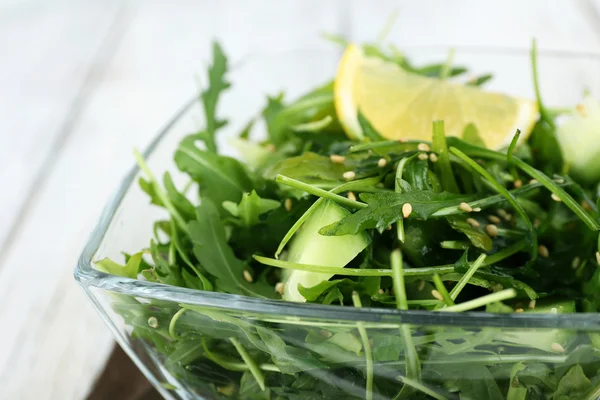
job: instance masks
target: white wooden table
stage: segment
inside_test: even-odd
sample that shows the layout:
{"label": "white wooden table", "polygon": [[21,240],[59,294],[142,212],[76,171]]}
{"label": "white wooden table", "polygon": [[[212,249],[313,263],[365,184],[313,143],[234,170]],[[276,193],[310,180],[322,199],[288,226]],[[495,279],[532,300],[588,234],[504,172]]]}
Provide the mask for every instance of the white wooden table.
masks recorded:
{"label": "white wooden table", "polygon": [[356,40],[374,39],[392,11],[397,8],[399,16],[391,36],[398,44],[487,45],[528,48],[530,37],[536,35],[542,48],[600,51],[600,0],[470,1],[344,1],[246,0],[200,1],[109,0],[97,1],[0,0],[0,399],[83,399],[100,371],[112,345],[111,336],[71,277],[74,264],[108,197],[132,162],[132,148],[147,145],[156,131],[184,101],[196,91],[196,75],[203,72],[211,38],[218,38],[235,61],[236,56],[258,51],[331,48],[319,37],[320,32],[343,33]]}

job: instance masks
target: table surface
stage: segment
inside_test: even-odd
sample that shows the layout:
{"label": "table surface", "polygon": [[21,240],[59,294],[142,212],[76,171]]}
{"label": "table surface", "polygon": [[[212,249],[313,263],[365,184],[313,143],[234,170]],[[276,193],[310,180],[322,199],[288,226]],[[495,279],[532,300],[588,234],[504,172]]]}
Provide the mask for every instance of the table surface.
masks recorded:
{"label": "table surface", "polygon": [[197,88],[197,75],[203,71],[211,39],[217,37],[232,57],[255,52],[300,49],[331,49],[332,45],[319,38],[322,32],[342,33],[355,40],[375,39],[389,14],[398,9],[398,18],[390,37],[400,45],[494,46],[527,49],[532,35],[537,37],[540,48],[600,52],[600,0],[504,0],[483,2],[463,0],[385,1],[353,0],[324,1],[266,0],[181,1],[130,0],[78,1],[6,0],[0,3],[0,285],[0,399],[84,399],[104,365],[112,347],[111,336],[74,281],[71,273],[79,254],[104,205],[127,168],[132,165],[132,148],[146,146],[157,130]]}

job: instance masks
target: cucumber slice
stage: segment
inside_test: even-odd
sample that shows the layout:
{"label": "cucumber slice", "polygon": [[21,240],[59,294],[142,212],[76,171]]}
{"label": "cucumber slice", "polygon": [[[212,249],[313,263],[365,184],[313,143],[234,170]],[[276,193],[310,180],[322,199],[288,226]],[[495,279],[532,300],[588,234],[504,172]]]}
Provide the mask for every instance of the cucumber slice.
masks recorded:
{"label": "cucumber slice", "polygon": [[[563,352],[575,336],[575,330],[557,329],[543,329],[539,328],[535,330],[511,330],[500,333],[495,339],[498,340],[528,347],[537,348],[541,350],[557,353]],[[571,300],[554,300],[550,301],[538,300],[534,309],[527,309],[523,311],[526,313],[538,313],[553,314],[572,313],[576,312],[575,301]]]}
{"label": "cucumber slice", "polygon": [[[317,232],[324,226],[337,222],[351,213],[331,200],[324,200],[308,218],[296,234],[289,247],[288,261],[299,263],[343,268],[370,244],[370,237],[365,231],[355,235],[333,236],[323,236]],[[330,279],[334,274],[327,274],[294,270],[286,277],[283,298],[288,301],[305,302],[306,300],[297,289],[299,284],[308,288]]]}
{"label": "cucumber slice", "polygon": [[569,174],[573,177],[589,183],[597,182],[600,178],[600,140],[597,139],[600,135],[600,103],[588,94],[584,99],[564,122],[559,124],[556,134],[562,150],[565,161],[569,169]]}

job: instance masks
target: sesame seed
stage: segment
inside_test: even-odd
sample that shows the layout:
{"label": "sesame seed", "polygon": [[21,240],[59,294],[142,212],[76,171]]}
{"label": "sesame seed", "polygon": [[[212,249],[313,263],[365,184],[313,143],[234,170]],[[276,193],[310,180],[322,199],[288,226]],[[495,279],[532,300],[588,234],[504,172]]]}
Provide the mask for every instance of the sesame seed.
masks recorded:
{"label": "sesame seed", "polygon": [[343,177],[344,179],[348,180],[352,180],[356,177],[356,173],[353,171],[346,171],[348,172],[344,172]]}
{"label": "sesame seed", "polygon": [[438,300],[441,301],[445,300],[439,291],[434,289],[434,290],[431,291],[432,296]]}
{"label": "sesame seed", "polygon": [[518,179],[520,180],[515,180],[513,184],[514,184],[514,187],[518,189],[519,188],[521,188],[523,184],[522,180]]}
{"label": "sesame seed", "polygon": [[253,281],[253,278],[249,271],[248,270],[244,270],[243,272],[243,276],[246,281],[250,283],[254,282]]}
{"label": "sesame seed", "polygon": [[419,145],[418,143],[417,149],[420,151],[429,152],[430,150],[430,146],[425,143],[420,143]]}
{"label": "sesame seed", "polygon": [[407,143],[408,141],[408,139],[404,138],[401,138],[397,139],[398,142],[403,143]]}
{"label": "sesame seed", "polygon": [[345,162],[345,158],[344,156],[332,154],[331,156],[330,154],[330,160],[334,163],[342,164]]}
{"label": "sesame seed", "polygon": [[329,331],[325,330],[320,330],[319,332],[321,336],[328,338],[332,337],[333,335],[333,333]]}
{"label": "sesame seed", "polygon": [[473,210],[473,209],[470,205],[465,202],[462,202],[459,204],[459,208],[463,211],[468,212],[472,212]]}
{"label": "sesame seed", "polygon": [[434,153],[430,153],[429,158],[429,159],[432,163],[436,163],[438,160],[438,156]]}
{"label": "sesame seed", "polygon": [[390,231],[392,228],[391,224],[390,226],[389,224],[386,228],[387,231]]}
{"label": "sesame seed", "polygon": [[418,285],[417,287],[418,291],[422,291],[423,290],[425,286],[425,282],[424,280],[420,280]]}
{"label": "sesame seed", "polygon": [[405,203],[402,207],[402,213],[404,218],[408,218],[412,212],[412,205],[409,203]]}
{"label": "sesame seed", "polygon": [[538,182],[536,179],[531,179],[529,182],[529,184],[534,184]]}
{"label": "sesame seed", "polygon": [[384,294],[384,290],[380,288],[377,293],[381,295]]}
{"label": "sesame seed", "polygon": [[564,184],[565,182],[565,180],[563,178],[559,177],[554,179],[556,183],[560,184]]}
{"label": "sesame seed", "polygon": [[273,144],[271,143],[266,146],[265,147],[266,150],[272,152],[274,152],[276,150],[276,146]]}
{"label": "sesame seed", "polygon": [[530,301],[529,304],[529,309],[535,309],[536,304],[536,300],[534,299]]}
{"label": "sesame seed", "polygon": [[494,237],[496,237],[498,234],[498,229],[496,225],[492,224],[487,224],[489,225],[486,225],[485,229],[489,236]]}
{"label": "sesame seed", "polygon": [[278,282],[275,286],[275,291],[281,295],[285,294],[284,293],[285,288],[285,284],[282,282]]}
{"label": "sesame seed", "polygon": [[378,167],[382,168],[386,166],[388,162],[385,158],[380,158],[377,163]]}
{"label": "sesame seed", "polygon": [[592,208],[588,201],[583,200],[581,203],[582,208],[584,208],[584,210],[588,211],[592,210]]}
{"label": "sesame seed", "polygon": [[599,265],[600,263],[600,251],[598,252],[596,252],[596,260]]}
{"label": "sesame seed", "polygon": [[577,104],[576,109],[582,117],[586,117],[587,115],[587,111],[584,105],[582,104]]}
{"label": "sesame seed", "polygon": [[293,203],[291,198],[287,198],[284,203],[284,206],[287,212],[291,211]]}
{"label": "sesame seed", "polygon": [[476,219],[472,218],[467,218],[466,222],[470,224],[472,226],[476,228],[480,227],[480,224]]}
{"label": "sesame seed", "polygon": [[498,217],[494,215],[489,215],[488,218],[489,221],[494,224],[499,224],[501,223],[501,219]]}
{"label": "sesame seed", "polygon": [[480,212],[482,210],[481,207],[476,207],[472,209],[474,210],[472,211],[476,212]]}
{"label": "sesame seed", "polygon": [[504,218],[508,215],[507,211],[501,208],[497,210],[497,213],[500,217]]}
{"label": "sesame seed", "polygon": [[418,159],[422,161],[428,160],[428,155],[425,153],[421,153],[418,155]]}
{"label": "sesame seed", "polygon": [[539,228],[541,225],[541,220],[537,218],[535,218],[533,222],[533,224],[535,228]]}
{"label": "sesame seed", "polygon": [[549,256],[549,252],[548,248],[544,245],[539,245],[538,247],[538,251],[539,255],[545,258],[548,258]]}
{"label": "sesame seed", "polygon": [[152,316],[153,317],[149,317],[147,321],[148,325],[152,328],[157,328],[158,326],[158,322],[157,318]]}
{"label": "sesame seed", "polygon": [[512,215],[507,213],[504,218],[506,222],[507,221],[508,222],[512,220],[513,216]]}
{"label": "sesame seed", "polygon": [[494,285],[492,290],[496,292],[500,291],[504,289],[504,286],[500,283],[498,283]]}
{"label": "sesame seed", "polygon": [[514,310],[516,311],[514,312],[520,313],[524,312],[523,308],[518,308]]}
{"label": "sesame seed", "polygon": [[551,344],[551,349],[556,352],[564,353],[565,351],[564,347],[560,344],[555,342]]}
{"label": "sesame seed", "polygon": [[557,202],[561,202],[562,200],[554,193],[552,193],[551,196],[552,199]]}
{"label": "sesame seed", "polygon": [[571,265],[572,269],[577,269],[579,267],[580,263],[581,262],[580,257],[576,257],[572,260]]}
{"label": "sesame seed", "polygon": [[356,201],[357,199],[356,195],[351,191],[347,193],[347,197],[349,200]]}

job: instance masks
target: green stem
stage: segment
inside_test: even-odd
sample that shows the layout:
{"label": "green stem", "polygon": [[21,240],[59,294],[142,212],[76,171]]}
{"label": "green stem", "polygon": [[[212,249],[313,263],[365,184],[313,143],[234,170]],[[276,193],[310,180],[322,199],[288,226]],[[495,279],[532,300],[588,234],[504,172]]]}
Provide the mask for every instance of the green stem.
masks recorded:
{"label": "green stem", "polygon": [[234,338],[230,338],[231,343],[232,343],[248,367],[251,373],[257,382],[262,391],[265,391],[265,386],[264,377],[261,370],[256,363],[250,356],[246,349]]}
{"label": "green stem", "polygon": [[452,300],[456,300],[456,299],[462,290],[473,276],[478,269],[482,266],[487,256],[485,254],[481,254],[471,265],[467,272],[463,276],[461,279],[450,292],[450,296]]}
{"label": "green stem", "polygon": [[[275,254],[275,258],[277,259],[289,241],[296,232],[323,201],[323,197],[318,198],[294,224],[288,231],[280,243]],[[380,178],[376,177],[377,178],[368,178],[345,183],[338,186],[330,190],[331,192],[335,194],[347,191],[370,188],[380,181]]]}
{"label": "green stem", "polygon": [[453,300],[450,296],[446,288],[439,275],[440,274],[434,274],[432,278],[433,278],[433,282],[438,292],[442,295],[444,303],[448,306],[452,306],[455,304]]}
{"label": "green stem", "polygon": [[[485,209],[507,201],[505,197],[501,195],[494,195],[485,198],[466,203],[473,208],[480,208]],[[442,208],[433,213],[430,217],[439,217],[465,213],[457,204],[457,206],[453,206]],[[543,184],[538,183],[524,185],[523,187],[509,191],[514,197],[525,194],[535,189],[543,187]],[[569,186],[570,183],[560,184],[559,186]]]}
{"label": "green stem", "polygon": [[[529,230],[532,242],[531,253],[533,261],[537,258],[537,236],[530,220],[527,214],[523,208],[506,188],[494,179],[494,178],[490,173],[471,158],[457,148],[453,147],[449,150],[481,175],[489,182],[490,182],[498,193],[504,196],[521,217]],[[518,160],[516,157],[515,162]]]}
{"label": "green stem", "polygon": [[[205,352],[205,356],[216,364],[226,369],[233,371],[247,371],[250,369],[246,363],[242,362],[228,360],[217,356],[209,350],[205,340],[203,337],[202,342],[202,346]],[[264,371],[275,372],[282,372],[276,365],[272,364],[268,364],[260,364],[259,368]]]}
{"label": "green stem", "polygon": [[183,308],[182,308],[174,314],[170,321],[168,330],[170,335],[173,339],[179,339],[177,335],[175,330],[178,319],[180,318],[187,309]]}
{"label": "green stem", "polygon": [[513,161],[516,166],[531,177],[535,179],[553,193],[560,198],[563,203],[569,208],[591,229],[596,231],[600,230],[600,223],[588,214],[578,202],[561,187],[545,174],[519,159],[520,158],[513,157]]}
{"label": "green stem", "polygon": [[398,379],[404,384],[422,392],[423,393],[437,400],[449,400],[447,397],[429,388],[418,381],[408,378],[409,377],[398,376]]}
{"label": "green stem", "polygon": [[347,207],[357,209],[366,208],[368,204],[348,199],[349,198],[344,197],[306,183],[281,175],[277,175],[275,179],[276,182],[301,190],[319,197],[329,199]]}
{"label": "green stem", "polygon": [[[275,259],[257,255],[252,255],[255,260],[264,265],[285,269],[305,271],[320,273],[350,276],[393,276],[392,269],[370,269],[344,268],[307,264],[303,264]],[[404,269],[404,277],[417,278],[430,276],[436,273],[442,275],[455,272],[455,268],[454,264],[426,267]],[[526,248],[526,241],[520,241],[495,253],[487,257],[483,265],[486,266],[492,265],[513,255]]]}
{"label": "green stem", "polygon": [[532,42],[531,55],[531,61],[533,80],[535,94],[541,119],[545,121],[553,128],[555,128],[554,122],[550,116],[542,101],[540,89],[538,73],[537,52],[537,43],[534,38]]}
{"label": "green stem", "polygon": [[183,217],[179,213],[175,207],[171,202],[169,198],[161,188],[153,174],[149,168],[140,152],[136,148],[134,151],[134,156],[140,168],[149,179],[157,195],[174,220],[176,221],[182,231],[189,234],[188,230],[187,225]]}
{"label": "green stem", "polygon": [[[396,249],[391,254],[390,261],[393,273],[392,277],[397,309],[402,310],[408,310],[408,305],[404,277],[402,258],[400,250]],[[409,326],[402,324],[400,328],[405,347],[406,367],[406,372],[408,377],[416,381],[420,381],[421,369],[419,358],[414,344],[411,331]]]}
{"label": "green stem", "polygon": [[439,246],[445,249],[458,250],[463,250],[467,249],[470,245],[470,242],[464,241],[452,240],[448,240],[450,241],[442,241]]}
{"label": "green stem", "polygon": [[450,48],[448,54],[447,59],[441,71],[440,72],[439,79],[441,80],[445,80],[449,77],[451,72],[455,54],[455,48]]}
{"label": "green stem", "polygon": [[435,168],[441,178],[442,187],[447,191],[455,193],[459,192],[458,186],[453,173],[445,135],[444,122],[439,120],[433,121],[433,133],[432,148],[438,155],[438,161]]}
{"label": "green stem", "polygon": [[[364,350],[365,354],[366,368],[367,377],[366,378],[366,394],[365,396],[366,400],[372,400],[373,396],[373,361],[372,352],[367,332],[365,326],[363,322],[357,322],[357,327],[360,335]],[[354,306],[358,308],[362,308],[362,305],[359,294],[357,292],[353,292],[352,295]]]}
{"label": "green stem", "polygon": [[[586,212],[580,204],[561,187],[567,185],[559,185],[544,173],[531,166],[517,157],[513,157],[513,163],[520,169],[532,178],[536,180],[548,190],[558,196],[563,203],[570,209],[591,229],[596,231],[600,231],[600,223]],[[471,156],[500,161],[506,161],[506,155],[493,151],[472,146],[462,146],[463,150]]]}
{"label": "green stem", "polygon": [[486,305],[492,303],[502,301],[516,297],[517,293],[515,289],[506,289],[501,291],[487,295],[453,306],[440,309],[439,312],[460,312],[472,310]]}
{"label": "green stem", "polygon": [[[416,157],[416,153],[415,155],[401,159],[398,164],[396,171],[395,180],[395,186],[394,188],[396,193],[401,193],[401,189],[400,182],[402,179],[403,171],[406,164]],[[400,218],[397,222],[397,234],[398,240],[403,244],[405,237],[403,218]]]}

